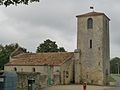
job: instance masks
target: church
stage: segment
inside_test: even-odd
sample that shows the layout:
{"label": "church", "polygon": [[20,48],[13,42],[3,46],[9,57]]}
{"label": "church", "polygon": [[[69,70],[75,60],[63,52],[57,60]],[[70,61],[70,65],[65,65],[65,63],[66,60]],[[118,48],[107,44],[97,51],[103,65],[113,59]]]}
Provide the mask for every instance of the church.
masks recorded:
{"label": "church", "polygon": [[25,72],[31,72],[36,73],[38,72],[47,76],[46,81],[47,84],[49,80],[49,84],[70,84],[72,83],[79,84],[84,81],[85,81],[89,84],[98,85],[106,85],[108,81],[107,78],[110,74],[110,66],[109,62],[110,58],[109,41],[109,23],[110,19],[103,13],[99,12],[96,12],[92,11],[94,12],[89,12],[84,14],[78,15],[76,16],[77,20],[77,49],[73,52],[65,52],[45,53],[23,53],[13,56],[10,58],[10,62],[6,64],[4,68],[6,72],[7,71],[15,71],[20,73]]}

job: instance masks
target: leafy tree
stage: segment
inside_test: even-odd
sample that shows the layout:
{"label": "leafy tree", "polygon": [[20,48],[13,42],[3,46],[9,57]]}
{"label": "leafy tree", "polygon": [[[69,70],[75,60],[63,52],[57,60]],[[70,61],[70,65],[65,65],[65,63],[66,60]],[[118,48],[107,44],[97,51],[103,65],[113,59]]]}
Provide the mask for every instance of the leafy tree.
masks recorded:
{"label": "leafy tree", "polygon": [[10,5],[14,5],[23,4],[28,5],[28,3],[37,2],[39,2],[39,0],[0,0],[0,5],[5,5],[6,7]]}
{"label": "leafy tree", "polygon": [[[118,57],[114,57],[116,58],[111,59],[110,64],[110,72],[114,74],[117,74],[118,72],[118,65],[120,69],[120,58]],[[119,71],[120,73],[120,70]]]}
{"label": "leafy tree", "polygon": [[58,51],[61,52],[65,52],[65,51],[64,47],[59,47]]}
{"label": "leafy tree", "polygon": [[0,69],[3,69],[4,64],[8,62],[8,55],[5,49],[1,44],[0,46]]}
{"label": "leafy tree", "polygon": [[[17,49],[19,45],[17,43],[15,44],[11,44],[3,46],[4,45],[0,45],[0,69],[3,69],[4,65],[5,64],[9,62],[9,58],[12,52]],[[26,49],[21,47],[22,48],[25,53],[26,51]]]}
{"label": "leafy tree", "polygon": [[46,39],[48,40],[44,41],[44,43],[42,43],[38,46],[36,51],[37,53],[42,52],[65,52],[65,49],[62,47],[58,48],[58,44],[57,46],[56,42],[49,40],[51,39]]}

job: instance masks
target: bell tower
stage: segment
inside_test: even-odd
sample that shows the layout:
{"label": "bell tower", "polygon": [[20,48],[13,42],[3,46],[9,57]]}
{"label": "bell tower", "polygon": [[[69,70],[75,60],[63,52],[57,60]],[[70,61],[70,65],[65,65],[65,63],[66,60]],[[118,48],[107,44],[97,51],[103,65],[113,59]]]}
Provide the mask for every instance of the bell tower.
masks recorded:
{"label": "bell tower", "polygon": [[110,55],[109,48],[109,23],[110,19],[103,13],[99,12],[93,12],[95,11],[91,12],[76,16],[77,18],[77,49],[81,50],[79,51],[81,52],[79,62],[80,60],[80,66],[79,73],[80,71],[80,76],[79,76],[81,81],[84,80],[86,80],[88,83],[100,85],[105,85],[107,82],[107,77],[110,73],[109,66]]}

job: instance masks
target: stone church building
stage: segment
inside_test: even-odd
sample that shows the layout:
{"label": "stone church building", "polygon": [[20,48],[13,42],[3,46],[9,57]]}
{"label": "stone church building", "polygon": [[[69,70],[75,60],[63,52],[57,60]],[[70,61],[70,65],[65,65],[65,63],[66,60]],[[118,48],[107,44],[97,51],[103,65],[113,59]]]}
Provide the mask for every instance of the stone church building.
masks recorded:
{"label": "stone church building", "polygon": [[[104,85],[107,83],[107,77],[109,76],[110,72],[110,67],[109,62],[110,58],[109,43],[109,23],[110,19],[103,13],[99,12],[90,12],[88,13],[87,13],[76,16],[77,18],[77,49],[73,52],[66,52],[46,53],[25,53],[21,54],[11,57],[10,62],[5,65],[5,71],[27,72],[39,72],[48,76],[47,81],[51,76],[51,84],[53,80],[54,82],[54,84],[67,84],[74,83],[78,84],[82,82],[83,81],[87,81],[89,84]],[[55,75],[57,75],[57,79],[55,79]]]}

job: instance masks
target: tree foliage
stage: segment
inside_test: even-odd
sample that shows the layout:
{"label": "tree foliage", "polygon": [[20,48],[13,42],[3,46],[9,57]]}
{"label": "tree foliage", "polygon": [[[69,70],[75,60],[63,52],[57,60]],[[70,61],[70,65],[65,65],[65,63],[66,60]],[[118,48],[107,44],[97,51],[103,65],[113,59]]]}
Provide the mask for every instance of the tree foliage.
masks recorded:
{"label": "tree foliage", "polygon": [[59,47],[58,51],[61,52],[65,52],[65,51],[64,47]]}
{"label": "tree foliage", "polygon": [[39,0],[0,0],[0,5],[5,5],[6,7],[10,5],[14,5],[23,4],[28,5],[30,3],[35,2],[39,2]]}
{"label": "tree foliage", "polygon": [[[14,50],[18,48],[19,45],[17,43],[15,44],[11,44],[3,46],[4,45],[0,45],[0,69],[3,69],[5,63],[6,64],[8,61],[9,63],[9,58],[11,54]],[[25,52],[26,52],[26,49],[21,47]]]}
{"label": "tree foliage", "polygon": [[[114,74],[117,74],[118,73],[118,66],[119,68],[120,69],[120,58],[116,57],[112,59],[111,58],[110,65],[110,72]],[[119,73],[120,71],[119,69]]]}
{"label": "tree foliage", "polygon": [[65,49],[63,47],[59,47],[58,49],[58,44],[57,46],[56,42],[50,40],[50,39],[46,39],[48,40],[44,41],[44,43],[42,43],[38,46],[36,51],[37,53],[42,52],[65,52]]}

